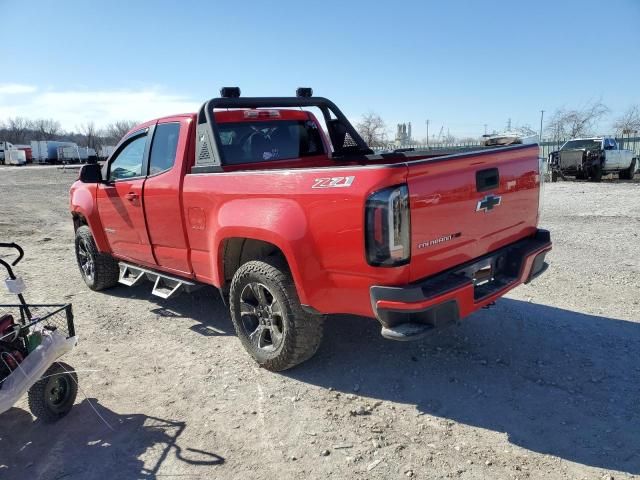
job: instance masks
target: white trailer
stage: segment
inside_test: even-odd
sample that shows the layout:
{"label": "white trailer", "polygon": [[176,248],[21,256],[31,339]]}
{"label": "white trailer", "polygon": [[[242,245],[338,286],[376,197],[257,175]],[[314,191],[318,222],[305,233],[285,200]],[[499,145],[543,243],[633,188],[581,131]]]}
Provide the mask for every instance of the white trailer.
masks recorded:
{"label": "white trailer", "polygon": [[116,146],[101,146],[99,152],[99,158],[104,159],[106,159],[112,155],[115,150]]}
{"label": "white trailer", "polygon": [[55,141],[31,141],[33,163],[43,163],[58,162],[58,147],[72,147],[77,148],[77,144],[73,142]]}
{"label": "white trailer", "polygon": [[16,149],[9,149],[4,151],[4,163],[7,165],[26,165],[26,153],[24,150]]}
{"label": "white trailer", "polygon": [[58,151],[57,158],[60,163],[84,163],[96,157],[95,149],[87,147],[71,146],[59,146]]}

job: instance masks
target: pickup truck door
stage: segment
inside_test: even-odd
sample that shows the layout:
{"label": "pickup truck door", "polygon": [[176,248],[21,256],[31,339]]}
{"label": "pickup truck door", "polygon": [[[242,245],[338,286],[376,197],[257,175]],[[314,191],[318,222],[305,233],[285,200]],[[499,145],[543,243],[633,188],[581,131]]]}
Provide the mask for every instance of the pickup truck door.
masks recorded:
{"label": "pickup truck door", "polygon": [[603,148],[605,152],[605,163],[604,170],[612,170],[620,168],[621,161],[620,154],[616,141],[612,138],[603,138]]}
{"label": "pickup truck door", "polygon": [[103,226],[112,251],[116,256],[149,265],[156,265],[147,231],[143,207],[143,189],[148,162],[149,148],[149,140],[153,131],[153,127],[140,130],[130,135],[118,148],[107,164],[105,177],[108,181],[98,185],[97,196],[98,209]]}
{"label": "pickup truck door", "polygon": [[192,272],[189,256],[188,243],[182,215],[181,188],[186,166],[190,127],[192,119],[184,116],[164,119],[156,125],[151,142],[148,176],[144,186],[144,207],[149,237],[157,264],[165,269],[170,270],[187,277]]}
{"label": "pickup truck door", "polygon": [[622,169],[626,169],[630,167],[633,159],[634,158],[634,154],[632,151],[624,149],[620,149],[618,150],[619,154],[620,164],[619,168]]}

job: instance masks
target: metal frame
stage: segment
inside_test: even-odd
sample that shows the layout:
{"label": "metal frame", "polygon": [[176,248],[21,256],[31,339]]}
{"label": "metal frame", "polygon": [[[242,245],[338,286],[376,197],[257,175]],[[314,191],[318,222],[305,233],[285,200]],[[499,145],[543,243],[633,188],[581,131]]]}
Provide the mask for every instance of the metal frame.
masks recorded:
{"label": "metal frame", "polygon": [[[0,304],[0,308],[18,308],[20,312],[20,330],[22,331],[43,322],[45,322],[51,317],[59,313],[64,311],[67,325],[67,332],[68,334],[66,338],[70,338],[75,336],[75,331],[74,318],[72,304]],[[29,307],[36,309],[40,309],[47,308],[52,310],[41,316],[32,317]]]}
{"label": "metal frame", "polygon": [[[17,265],[21,261],[24,256],[24,250],[18,244],[14,243],[0,243],[0,248],[12,248],[18,251],[18,257],[10,263],[9,263],[2,259],[0,259],[0,265],[4,266],[8,273],[9,279],[16,280],[16,277],[13,271],[12,267]],[[25,309],[28,318],[31,319],[31,314],[26,302],[22,293],[18,293],[17,296],[21,304]]]}
{"label": "metal frame", "polygon": [[[322,113],[326,124],[329,130],[330,139],[334,149],[334,157],[353,155],[361,156],[374,154],[346,117],[334,103],[323,97],[237,97],[235,98],[214,98],[204,103],[198,112],[196,131],[196,161],[191,170],[194,173],[220,172],[225,164],[218,128],[214,113],[215,109],[295,108],[310,107],[318,107]],[[331,125],[336,121],[343,125],[346,132],[357,145],[354,147],[344,148]],[[199,158],[208,160],[198,164]]]}

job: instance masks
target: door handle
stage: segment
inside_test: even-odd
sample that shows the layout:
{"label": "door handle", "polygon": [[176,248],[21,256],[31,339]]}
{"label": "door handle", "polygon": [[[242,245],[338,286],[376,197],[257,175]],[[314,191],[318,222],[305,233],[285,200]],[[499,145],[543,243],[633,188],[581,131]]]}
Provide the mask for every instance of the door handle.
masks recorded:
{"label": "door handle", "polygon": [[125,195],[125,198],[129,201],[133,202],[134,201],[138,198],[138,195],[134,192],[130,192]]}

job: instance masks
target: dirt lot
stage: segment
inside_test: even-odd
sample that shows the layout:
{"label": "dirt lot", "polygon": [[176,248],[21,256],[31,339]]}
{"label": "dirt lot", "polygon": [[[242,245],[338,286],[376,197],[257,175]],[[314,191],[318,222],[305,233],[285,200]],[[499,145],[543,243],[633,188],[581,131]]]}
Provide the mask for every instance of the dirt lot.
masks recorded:
{"label": "dirt lot", "polygon": [[0,169],[0,238],[20,242],[28,255],[19,268],[29,286],[29,301],[73,301],[81,345],[65,360],[79,370],[81,393],[70,415],[51,427],[32,420],[24,400],[0,417],[0,479],[118,479],[166,477],[235,479],[334,478],[630,478],[640,473],[640,183],[548,183],[543,226],[551,230],[555,244],[549,272],[531,285],[519,288],[495,306],[420,342],[405,344],[382,340],[376,321],[352,317],[329,318],[325,338],[317,357],[297,368],[279,375],[257,368],[237,341],[228,315],[214,288],[166,301],[150,296],[151,284],[130,289],[119,287],[104,293],[91,293],[81,280],[73,254],[73,231],[67,210],[67,191],[76,174],[52,168],[4,168]]}

